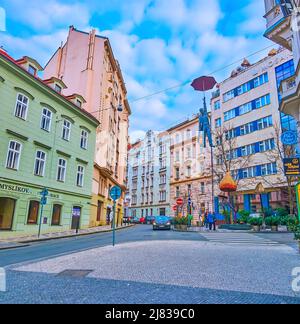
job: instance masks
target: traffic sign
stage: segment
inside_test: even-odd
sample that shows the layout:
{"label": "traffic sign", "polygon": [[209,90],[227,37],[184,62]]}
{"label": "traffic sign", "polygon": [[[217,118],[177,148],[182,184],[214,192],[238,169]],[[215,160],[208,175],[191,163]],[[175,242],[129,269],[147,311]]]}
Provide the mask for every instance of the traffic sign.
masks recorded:
{"label": "traffic sign", "polygon": [[176,201],[176,203],[178,206],[182,206],[184,203],[183,199],[182,198],[178,198]]}
{"label": "traffic sign", "polygon": [[173,206],[173,211],[177,211],[178,206]]}
{"label": "traffic sign", "polygon": [[296,145],[298,142],[298,136],[297,132],[293,131],[287,131],[283,133],[281,137],[281,140],[284,145]]}
{"label": "traffic sign", "polygon": [[111,199],[115,201],[121,198],[122,195],[122,191],[120,187],[116,186],[114,186],[110,191],[110,195]]}

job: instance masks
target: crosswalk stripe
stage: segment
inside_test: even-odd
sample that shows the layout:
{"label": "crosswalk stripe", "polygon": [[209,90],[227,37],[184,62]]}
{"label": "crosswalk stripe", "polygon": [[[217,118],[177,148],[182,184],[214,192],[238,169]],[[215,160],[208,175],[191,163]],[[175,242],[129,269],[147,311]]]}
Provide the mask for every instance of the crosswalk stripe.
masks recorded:
{"label": "crosswalk stripe", "polygon": [[262,237],[253,236],[250,234],[231,234],[217,233],[219,234],[213,233],[201,233],[201,235],[209,241],[213,243],[218,243],[230,245],[245,245],[258,246],[256,245],[265,246],[285,246],[282,244],[268,239],[260,238]]}

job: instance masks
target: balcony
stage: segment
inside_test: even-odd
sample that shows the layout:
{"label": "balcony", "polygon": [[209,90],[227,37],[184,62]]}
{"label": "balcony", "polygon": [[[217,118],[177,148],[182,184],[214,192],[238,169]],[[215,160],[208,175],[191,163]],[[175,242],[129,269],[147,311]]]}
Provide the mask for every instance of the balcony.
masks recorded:
{"label": "balcony", "polygon": [[280,86],[280,90],[281,96],[283,100],[287,97],[291,96],[291,95],[295,94],[296,90],[296,84],[297,86],[296,80],[296,76],[293,76],[289,78],[282,81]]}
{"label": "balcony", "polygon": [[291,13],[293,9],[293,5],[291,4],[290,0],[282,0],[281,3],[276,5],[272,7],[273,1],[265,0],[267,10],[268,10],[264,17],[267,22],[267,29],[265,33],[265,36],[274,42],[290,50],[292,50],[290,43],[291,35],[292,37],[290,23],[291,25]]}
{"label": "balcony", "polygon": [[219,89],[215,91],[212,93],[212,99],[216,99],[216,98],[220,97],[220,90]]}

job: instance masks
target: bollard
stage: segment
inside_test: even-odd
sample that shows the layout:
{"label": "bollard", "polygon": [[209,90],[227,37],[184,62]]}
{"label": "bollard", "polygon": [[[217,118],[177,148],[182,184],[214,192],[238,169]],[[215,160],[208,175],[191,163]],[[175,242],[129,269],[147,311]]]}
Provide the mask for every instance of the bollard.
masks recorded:
{"label": "bollard", "polygon": [[6,274],[5,269],[1,268],[0,269],[0,292],[6,292]]}

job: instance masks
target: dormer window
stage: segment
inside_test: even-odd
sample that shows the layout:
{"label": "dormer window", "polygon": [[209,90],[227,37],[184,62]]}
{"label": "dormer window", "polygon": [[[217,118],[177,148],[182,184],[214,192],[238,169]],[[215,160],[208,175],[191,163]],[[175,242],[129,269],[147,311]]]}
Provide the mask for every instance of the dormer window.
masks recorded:
{"label": "dormer window", "polygon": [[76,101],[76,105],[80,108],[82,107],[82,103],[78,98]]}
{"label": "dormer window", "polygon": [[54,85],[54,90],[59,93],[62,93],[62,87],[57,84]]}
{"label": "dormer window", "polygon": [[31,65],[29,65],[28,70],[28,71],[31,75],[36,76],[37,72],[37,69]]}

